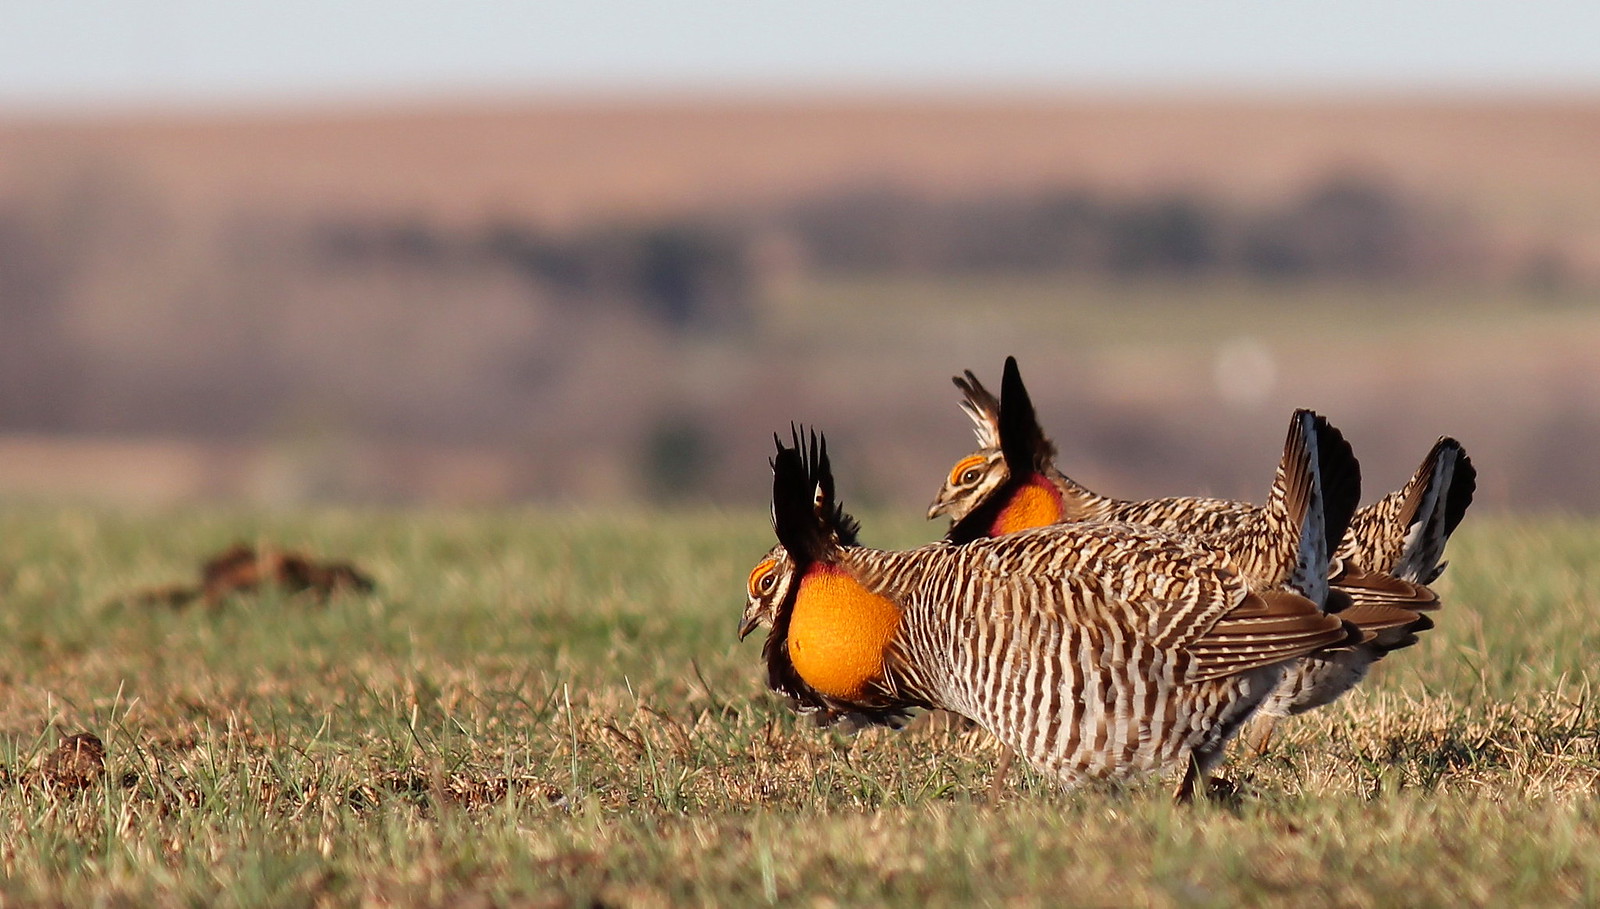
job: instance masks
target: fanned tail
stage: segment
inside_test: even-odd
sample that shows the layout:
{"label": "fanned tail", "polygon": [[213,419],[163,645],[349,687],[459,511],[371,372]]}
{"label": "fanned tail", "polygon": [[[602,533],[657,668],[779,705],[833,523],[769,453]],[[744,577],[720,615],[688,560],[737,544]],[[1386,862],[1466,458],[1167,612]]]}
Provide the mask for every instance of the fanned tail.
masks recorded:
{"label": "fanned tail", "polygon": [[1476,471],[1461,444],[1453,438],[1440,437],[1406,488],[1405,506],[1402,510],[1404,545],[1392,572],[1398,577],[1426,584],[1436,579],[1444,570],[1443,555],[1446,543],[1461,521],[1472,500],[1476,486]]}
{"label": "fanned tail", "polygon": [[1351,448],[1340,432],[1317,413],[1301,409],[1293,415],[1277,475],[1259,526],[1253,532],[1265,535],[1266,545],[1256,548],[1258,564],[1246,566],[1253,575],[1270,586],[1284,586],[1328,609],[1330,559],[1346,533],[1360,496],[1360,468]]}
{"label": "fanned tail", "polygon": [[1444,570],[1443,554],[1448,539],[1462,521],[1476,489],[1476,471],[1460,442],[1443,436],[1432,447],[1406,485],[1357,513],[1341,554],[1369,569],[1424,585],[1436,580]]}

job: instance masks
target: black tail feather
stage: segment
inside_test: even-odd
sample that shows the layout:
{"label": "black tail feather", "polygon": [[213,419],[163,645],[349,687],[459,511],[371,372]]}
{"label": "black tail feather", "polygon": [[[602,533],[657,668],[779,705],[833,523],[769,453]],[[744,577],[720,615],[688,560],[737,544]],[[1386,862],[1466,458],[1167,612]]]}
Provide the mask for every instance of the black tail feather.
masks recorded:
{"label": "black tail feather", "polygon": [[1319,470],[1324,502],[1324,526],[1330,554],[1338,549],[1358,508],[1361,492],[1361,474],[1360,465],[1351,446],[1340,431],[1319,414],[1314,414],[1314,431],[1317,437]]}
{"label": "black tail feather", "polygon": [[1444,535],[1447,539],[1460,524],[1473,499],[1476,488],[1477,472],[1466,452],[1455,440],[1451,439],[1459,453],[1445,505],[1444,528]]}
{"label": "black tail feather", "polygon": [[1443,555],[1448,539],[1462,520],[1472,501],[1476,486],[1476,470],[1459,441],[1444,435],[1437,440],[1405,488],[1400,517],[1405,526],[1392,529],[1403,541],[1393,571],[1406,578],[1428,583],[1437,578],[1444,568]]}

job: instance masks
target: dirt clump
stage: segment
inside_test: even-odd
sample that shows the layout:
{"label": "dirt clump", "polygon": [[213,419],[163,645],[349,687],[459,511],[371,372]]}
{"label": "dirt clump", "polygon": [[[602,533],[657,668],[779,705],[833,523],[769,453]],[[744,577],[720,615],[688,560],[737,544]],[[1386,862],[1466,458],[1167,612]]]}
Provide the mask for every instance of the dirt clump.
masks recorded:
{"label": "dirt clump", "polygon": [[349,561],[323,561],[298,551],[238,543],[207,559],[199,568],[200,579],[198,585],[170,585],[148,589],[135,595],[133,601],[146,605],[159,605],[181,608],[197,602],[214,609],[231,595],[253,592],[272,585],[290,594],[308,594],[321,604],[340,592],[368,593],[376,588],[371,577]]}

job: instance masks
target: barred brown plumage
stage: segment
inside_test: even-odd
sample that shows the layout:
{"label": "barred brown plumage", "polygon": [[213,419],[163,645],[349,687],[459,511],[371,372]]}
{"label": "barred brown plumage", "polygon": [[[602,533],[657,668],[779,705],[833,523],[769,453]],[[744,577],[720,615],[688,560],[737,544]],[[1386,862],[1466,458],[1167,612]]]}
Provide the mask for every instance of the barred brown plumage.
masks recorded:
{"label": "barred brown plumage", "polygon": [[1444,571],[1443,552],[1448,540],[1462,520],[1476,490],[1476,470],[1461,444],[1453,438],[1440,436],[1406,485],[1356,513],[1339,553],[1340,559],[1414,583],[1430,584]]}
{"label": "barred brown plumage", "polygon": [[[962,408],[974,422],[981,450],[960,460],[931,507],[928,515],[953,514],[952,536],[971,538],[1004,528],[984,519],[983,510],[1004,514],[1016,489],[1049,488],[1059,501],[1059,521],[1127,521],[1200,536],[1231,553],[1257,581],[1271,588],[1283,582],[1304,593],[1312,578],[1272,578],[1272,565],[1283,565],[1282,551],[1292,537],[1284,532],[1284,496],[1293,493],[1296,470],[1325,469],[1328,458],[1354,457],[1340,434],[1318,418],[1317,466],[1295,458],[1296,423],[1291,424],[1290,436],[1267,506],[1195,496],[1126,502],[1097,494],[1066,476],[1054,465],[1055,447],[1039,426],[1014,359],[1008,357],[1000,399],[987,391],[970,370],[953,380],[963,393]],[[1310,657],[1286,674],[1285,682],[1261,710],[1266,716],[1288,716],[1331,702],[1363,678],[1371,664],[1389,652],[1416,643],[1416,634],[1433,626],[1421,612],[1437,608],[1438,597],[1423,585],[1438,575],[1444,545],[1470,503],[1475,474],[1460,444],[1441,438],[1407,487],[1352,515],[1333,562],[1334,610],[1346,602],[1358,607],[1341,614],[1365,630],[1372,638],[1360,646]],[[1024,480],[1011,481],[1013,470],[1028,474]]]}
{"label": "barred brown plumage", "polygon": [[[1476,472],[1462,445],[1453,438],[1440,437],[1406,485],[1356,512],[1338,554],[1342,560],[1413,583],[1427,584],[1439,577],[1445,543],[1460,523],[1474,496]],[[1045,476],[1062,496],[1063,520],[1126,520],[1181,528],[1195,533],[1210,534],[1228,531],[1259,509],[1247,503],[1203,497],[1178,497],[1136,501],[1120,500],[1095,493],[1065,475],[1054,464],[1055,446],[1038,431],[1037,448],[1044,453]],[[929,520],[945,514],[958,521],[987,499],[1008,475],[1000,444],[1000,402],[969,370],[951,380],[964,393],[960,406],[973,422],[980,449],[959,460],[928,510]]]}
{"label": "barred brown plumage", "polygon": [[944,707],[975,720],[1041,771],[1069,785],[1092,779],[1119,779],[1189,763],[1179,797],[1189,797],[1239,727],[1278,683],[1285,661],[1351,642],[1360,632],[1297,593],[1257,590],[1226,552],[1193,538],[1126,523],[1057,524],[959,546],[944,541],[903,552],[841,545],[840,518],[824,440],[795,431],[792,447],[780,443],[774,460],[773,515],[780,556],[764,558],[750,577],[751,604],[773,597],[774,619],[764,649],[770,687],[794,699],[800,709],[893,725],[913,707]]}

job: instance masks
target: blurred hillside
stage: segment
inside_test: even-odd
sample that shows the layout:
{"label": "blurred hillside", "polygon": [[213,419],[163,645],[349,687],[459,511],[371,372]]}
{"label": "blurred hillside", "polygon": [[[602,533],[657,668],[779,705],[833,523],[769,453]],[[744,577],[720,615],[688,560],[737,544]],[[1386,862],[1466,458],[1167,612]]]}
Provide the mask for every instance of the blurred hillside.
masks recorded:
{"label": "blurred hillside", "polygon": [[488,502],[525,499],[761,501],[770,431],[811,420],[833,434],[849,499],[920,504],[970,439],[946,377],[967,367],[994,381],[1003,355],[1017,353],[1068,470],[1114,494],[1215,493],[1260,496],[1292,406],[1323,408],[1356,442],[1372,495],[1398,484],[1439,433],[1462,437],[1483,471],[1481,500],[1503,506],[1600,508],[1600,486],[1584,454],[1600,443],[1600,186],[1587,171],[1600,139],[1600,101],[1266,102],[1012,101],[537,103],[498,108],[38,120],[0,122],[0,495],[73,495],[156,502],[193,498]]}

